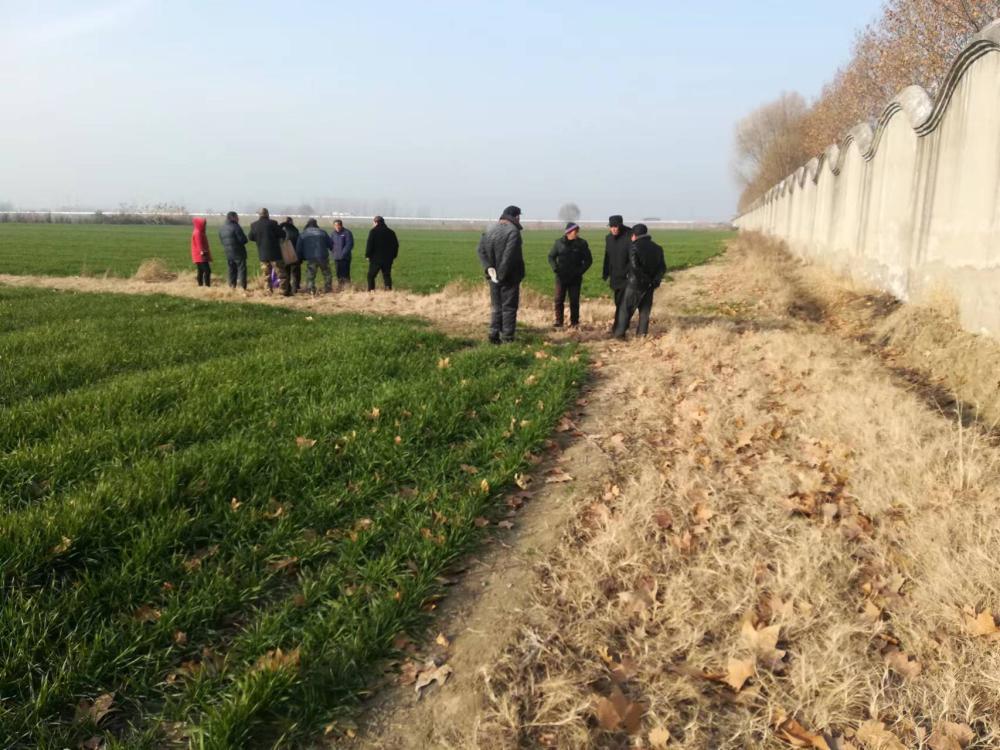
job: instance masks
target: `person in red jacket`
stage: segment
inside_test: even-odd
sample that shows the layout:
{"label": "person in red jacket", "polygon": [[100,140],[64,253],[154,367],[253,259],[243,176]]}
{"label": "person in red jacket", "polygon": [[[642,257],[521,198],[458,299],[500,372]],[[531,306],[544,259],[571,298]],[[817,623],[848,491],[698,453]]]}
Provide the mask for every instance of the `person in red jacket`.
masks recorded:
{"label": "person in red jacket", "polygon": [[206,230],[206,218],[196,217],[192,219],[193,229],[191,244],[191,257],[197,268],[197,280],[199,286],[211,287],[211,269],[210,264],[212,260]]}

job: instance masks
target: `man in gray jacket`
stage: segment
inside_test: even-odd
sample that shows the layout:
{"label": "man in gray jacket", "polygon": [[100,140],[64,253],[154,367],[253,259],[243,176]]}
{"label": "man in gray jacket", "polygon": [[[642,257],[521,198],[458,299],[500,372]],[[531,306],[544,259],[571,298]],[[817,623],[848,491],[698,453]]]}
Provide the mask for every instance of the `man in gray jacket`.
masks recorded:
{"label": "man in gray jacket", "polygon": [[226,219],[219,231],[219,236],[227,259],[229,288],[235,289],[238,283],[243,290],[247,290],[247,255],[246,246],[248,240],[240,224],[236,212],[231,211],[226,215]]}
{"label": "man in gray jacket", "polygon": [[513,342],[515,335],[517,312],[519,304],[519,286],[525,275],[520,221],[521,209],[512,205],[504,210],[497,224],[490,228],[481,238],[477,252],[489,283],[492,309],[489,331],[490,343]]}

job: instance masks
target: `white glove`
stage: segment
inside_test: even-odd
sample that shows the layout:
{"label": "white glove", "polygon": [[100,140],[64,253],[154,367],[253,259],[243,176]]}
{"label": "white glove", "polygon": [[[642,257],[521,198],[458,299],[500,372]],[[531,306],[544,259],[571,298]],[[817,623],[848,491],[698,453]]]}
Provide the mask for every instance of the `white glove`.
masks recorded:
{"label": "white glove", "polygon": [[487,269],[487,273],[492,283],[497,284],[498,282],[498,277],[497,272],[495,268],[492,267]]}

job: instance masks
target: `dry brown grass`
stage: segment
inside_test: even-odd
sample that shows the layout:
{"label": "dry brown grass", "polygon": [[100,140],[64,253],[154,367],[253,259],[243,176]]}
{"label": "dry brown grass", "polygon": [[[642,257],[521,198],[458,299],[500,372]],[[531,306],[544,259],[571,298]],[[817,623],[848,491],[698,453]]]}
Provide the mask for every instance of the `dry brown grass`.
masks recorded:
{"label": "dry brown grass", "polygon": [[[689,327],[681,314],[673,331],[647,344],[618,347],[607,356],[621,389],[622,409],[608,417],[605,440],[621,434],[626,447],[609,482],[620,490],[585,499],[561,549],[540,568],[540,583],[518,638],[482,675],[489,706],[474,737],[455,742],[485,747],[651,747],[653,730],[668,730],[671,748],[788,747],[777,731],[790,716],[830,747],[892,747],[871,721],[882,722],[907,747],[955,747],[930,734],[948,721],[971,726],[977,747],[1000,746],[1000,646],[970,630],[965,614],[1000,611],[1000,585],[996,573],[1000,535],[1000,451],[978,432],[930,410],[860,346],[827,334],[824,327],[791,319],[786,327],[749,326],[724,319]],[[689,279],[701,292],[728,289],[732,301],[755,305],[762,320],[795,311],[801,280],[781,254],[744,247],[723,264]],[[601,729],[594,706],[618,681],[628,699],[646,708],[637,734]],[[753,673],[740,692],[701,675],[726,675],[731,659],[752,661]],[[751,648],[743,629],[776,627],[783,656]],[[613,669],[624,659],[626,678],[615,677]],[[682,290],[674,290],[669,305],[685,300]]]}
{"label": "dry brown grass", "polygon": [[133,276],[135,280],[147,283],[161,283],[173,281],[178,278],[178,274],[171,271],[164,260],[157,258],[144,260],[138,268]]}

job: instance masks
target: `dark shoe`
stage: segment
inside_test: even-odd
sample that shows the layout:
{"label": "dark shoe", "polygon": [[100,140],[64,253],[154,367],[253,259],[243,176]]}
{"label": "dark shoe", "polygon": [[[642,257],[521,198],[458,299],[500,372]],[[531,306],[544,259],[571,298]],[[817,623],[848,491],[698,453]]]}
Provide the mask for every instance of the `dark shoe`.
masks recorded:
{"label": "dark shoe", "polygon": [[488,338],[488,342],[493,345],[500,345],[502,340],[498,337],[492,337],[492,336]]}

